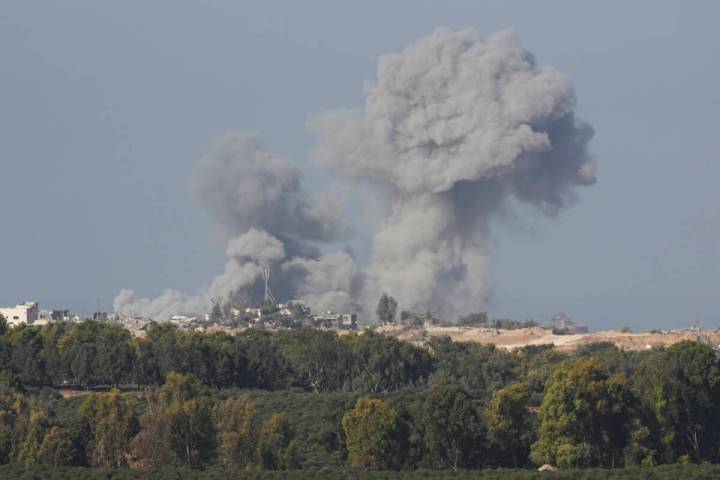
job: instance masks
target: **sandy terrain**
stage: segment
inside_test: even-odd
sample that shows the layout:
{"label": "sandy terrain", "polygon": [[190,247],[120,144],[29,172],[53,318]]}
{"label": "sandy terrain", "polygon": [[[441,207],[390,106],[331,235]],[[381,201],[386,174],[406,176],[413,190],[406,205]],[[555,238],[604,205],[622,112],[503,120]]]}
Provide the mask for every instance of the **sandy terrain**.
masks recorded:
{"label": "sandy terrain", "polygon": [[[553,335],[551,331],[539,327],[514,330],[497,330],[490,328],[468,327],[445,327],[435,326],[419,327],[397,326],[378,327],[377,331],[414,343],[419,344],[431,337],[438,336],[449,336],[453,341],[468,342],[475,342],[483,344],[493,344],[502,348],[512,349],[528,345],[554,344],[559,350],[572,350],[581,345],[603,341],[611,342],[621,348],[631,350],[639,350],[672,345],[682,340],[699,340],[699,332],[688,330],[680,330],[664,331],[660,333],[637,333],[614,331],[593,332],[585,334],[567,335]],[[715,345],[720,344],[720,330],[705,331],[702,338],[707,338]]]}

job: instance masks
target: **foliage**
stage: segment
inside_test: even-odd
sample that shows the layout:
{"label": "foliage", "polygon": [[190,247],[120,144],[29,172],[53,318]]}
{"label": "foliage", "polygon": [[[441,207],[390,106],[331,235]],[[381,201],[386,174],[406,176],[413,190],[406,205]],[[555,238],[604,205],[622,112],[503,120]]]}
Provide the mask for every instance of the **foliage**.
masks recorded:
{"label": "foliage", "polygon": [[274,470],[286,470],[297,466],[296,451],[297,447],[295,442],[292,439],[292,434],[286,413],[274,413],[262,426],[258,432],[257,451],[259,459],[263,468]]}
{"label": "foliage", "polygon": [[393,467],[392,461],[395,453],[399,447],[397,443],[396,434],[399,428],[398,413],[386,401],[362,397],[357,402],[354,408],[346,413],[341,420],[346,439],[349,465],[375,470],[383,470]]}
{"label": "foliage", "polygon": [[484,449],[478,446],[484,444],[483,426],[478,403],[458,383],[450,381],[433,385],[418,411],[416,422],[425,458],[423,465],[440,469],[476,468],[482,465]]}
{"label": "foliage", "polygon": [[684,341],[671,346],[666,352],[660,352],[650,357],[642,366],[638,385],[652,421],[656,425],[660,440],[658,445],[667,461],[672,462],[685,455],[694,462],[707,461],[717,462],[720,458],[718,447],[720,443],[720,362],[716,353],[707,345],[695,342]]}
{"label": "foliage", "polygon": [[137,433],[136,402],[133,397],[114,390],[104,394],[93,394],[87,397],[80,408],[81,412],[90,420],[92,436],[92,448],[88,448],[92,465],[108,468],[112,467],[116,468],[126,465],[132,437]]}
{"label": "foliage", "polygon": [[208,459],[214,445],[214,430],[212,420],[210,398],[204,393],[204,388],[197,378],[190,374],[185,375],[172,372],[166,377],[165,383],[160,390],[160,399],[164,407],[164,412],[169,424],[171,446],[178,458],[182,459],[187,466],[199,466]]}
{"label": "foliage", "polygon": [[380,323],[384,325],[394,323],[397,309],[397,304],[396,300],[392,297],[383,292],[378,302],[376,310],[376,314],[378,319]]}
{"label": "foliage", "polygon": [[221,459],[224,466],[229,470],[237,470],[252,467],[255,461],[255,453],[256,435],[254,429],[255,412],[253,402],[246,393],[237,397],[227,399],[216,406],[214,412],[216,427],[218,434],[218,445]]}
{"label": "foliage", "polygon": [[533,440],[533,427],[530,413],[528,409],[530,398],[530,391],[527,385],[523,383],[515,383],[494,392],[484,413],[490,439],[499,449],[501,453],[500,458],[509,459],[504,463],[516,467],[521,465],[522,460],[528,457],[530,444]]}
{"label": "foliage", "polygon": [[138,469],[156,468],[169,463],[173,455],[170,442],[170,423],[166,411],[164,402],[160,399],[159,390],[148,391],[145,413],[140,420],[140,432],[131,440],[128,462],[130,467]]}
{"label": "foliage", "polygon": [[564,468],[597,466],[612,467],[622,462],[622,452],[628,440],[629,425],[635,400],[624,374],[610,375],[593,359],[585,358],[563,367],[556,372],[544,398],[540,410],[540,421],[539,440],[533,444],[531,457],[537,463],[552,463]]}
{"label": "foliage", "polygon": [[[397,469],[387,477],[409,475],[428,476],[495,478],[490,470],[469,473],[462,468],[530,467],[533,462],[551,462],[570,472],[572,466],[616,468],[599,473],[590,469],[578,474],[578,478],[618,471],[635,478],[672,470],[662,464],[720,461],[720,365],[716,352],[702,343],[684,342],[667,349],[627,352],[605,342],[581,346],[574,352],[561,352],[548,345],[535,345],[509,351],[489,345],[455,342],[446,337],[431,338],[422,347],[371,331],[343,335],[312,329],[272,332],[253,327],[240,334],[185,332],[167,324],[152,324],[143,338],[133,338],[117,325],[90,321],[72,325],[57,322],[42,328],[24,325],[8,328],[0,337],[0,463],[38,473],[38,478],[93,472],[103,478],[163,478],[224,478],[228,476],[282,478],[362,477],[370,469]],[[511,471],[513,476],[539,475],[530,471]],[[639,466],[617,471],[620,466]]]}

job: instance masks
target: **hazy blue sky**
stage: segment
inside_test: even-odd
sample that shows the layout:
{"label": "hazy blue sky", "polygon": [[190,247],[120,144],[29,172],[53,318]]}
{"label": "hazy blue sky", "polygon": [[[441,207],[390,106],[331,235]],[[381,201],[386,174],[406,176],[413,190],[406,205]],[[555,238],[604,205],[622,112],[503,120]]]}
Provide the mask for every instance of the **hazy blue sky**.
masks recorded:
{"label": "hazy blue sky", "polygon": [[[4,0],[0,5],[0,305],[34,298],[46,307],[93,311],[97,302],[107,310],[120,287],[133,287],[142,296],[154,296],[169,287],[193,293],[223,269],[224,242],[203,210],[194,205],[188,188],[191,166],[215,135],[229,129],[257,131],[266,150],[286,155],[304,168],[309,186],[321,189],[326,177],[307,168],[306,157],[314,142],[304,126],[309,114],[330,108],[361,106],[364,80],[374,78],[377,55],[399,49],[439,27],[476,29],[483,37],[510,26],[540,63],[553,66],[571,77],[579,100],[578,113],[597,130],[591,146],[599,167],[598,184],[579,190],[580,201],[553,220],[522,209],[513,221],[496,227],[494,263],[495,295],[489,309],[498,315],[545,320],[559,309],[597,329],[627,324],[638,328],[685,326],[701,318],[708,326],[720,326],[720,162],[718,156],[720,89],[720,2],[420,2],[350,2],[90,1],[36,2]],[[362,251],[362,234],[355,245]]]}

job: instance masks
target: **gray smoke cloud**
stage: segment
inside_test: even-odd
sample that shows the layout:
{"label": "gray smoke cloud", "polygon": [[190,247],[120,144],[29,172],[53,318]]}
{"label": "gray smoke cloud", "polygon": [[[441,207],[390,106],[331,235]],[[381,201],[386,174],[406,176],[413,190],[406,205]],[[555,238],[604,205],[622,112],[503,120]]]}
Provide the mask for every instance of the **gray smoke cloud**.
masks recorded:
{"label": "gray smoke cloud", "polygon": [[301,172],[285,158],[267,153],[260,148],[255,134],[246,132],[235,133],[228,132],[215,139],[211,145],[208,153],[195,164],[192,179],[192,190],[195,198],[207,208],[219,220],[220,224],[234,234],[242,233],[253,227],[267,231],[280,238],[303,242],[312,241],[325,242],[341,240],[347,237],[349,232],[340,221],[340,212],[330,207],[327,202],[313,202],[303,188]]}
{"label": "gray smoke cloud", "polygon": [[206,154],[194,166],[192,180],[193,194],[219,221],[229,238],[226,251],[228,258],[224,272],[195,294],[191,295],[168,289],[156,298],[136,298],[132,290],[124,289],[115,297],[114,308],[117,313],[142,316],[164,321],[175,315],[200,315],[209,311],[213,302],[242,297],[257,301],[262,295],[262,274],[265,267],[271,270],[273,290],[279,299],[299,299],[315,310],[342,309],[349,307],[353,278],[356,274],[354,260],[344,253],[322,255],[316,244],[335,241],[345,238],[349,231],[339,219],[339,210],[322,199],[315,202],[302,188],[300,171],[284,158],[267,153],[259,147],[256,135],[245,132],[227,132],[213,141]]}
{"label": "gray smoke cloud", "polygon": [[318,165],[334,168],[341,175],[372,183],[392,200],[392,208],[374,235],[369,263],[365,269],[362,302],[370,309],[383,290],[395,296],[402,308],[423,311],[428,308],[448,318],[481,308],[492,292],[488,271],[490,249],[490,223],[511,197],[538,206],[542,211],[553,213],[574,199],[574,187],[595,182],[595,169],[586,147],[593,134],[591,127],[574,117],[575,97],[568,78],[551,68],[538,66],[533,56],[522,48],[512,32],[502,31],[483,41],[472,31],[438,30],[400,53],[385,55],[379,58],[377,81],[367,86],[364,109],[327,112],[310,119],[309,127],[319,139],[313,156]]}
{"label": "gray smoke cloud", "polygon": [[401,308],[418,311],[432,310],[447,319],[482,308],[492,292],[489,274],[491,225],[515,198],[552,215],[574,200],[576,187],[595,183],[595,167],[586,147],[593,135],[592,127],[574,117],[576,99],[568,78],[552,68],[539,66],[510,31],[499,32],[485,41],[472,31],[455,32],[441,29],[400,52],[380,56],[376,81],[367,84],[364,108],[324,112],[309,119],[308,127],[318,140],[311,155],[316,165],[333,170],[345,185],[368,185],[373,198],[359,198],[379,220],[372,238],[369,260],[361,269],[349,253],[321,253],[321,245],[346,240],[352,231],[341,221],[342,205],[310,197],[303,189],[300,171],[286,159],[263,151],[253,133],[227,133],[217,138],[194,168],[192,182],[193,195],[210,210],[229,235],[226,271],[196,295],[188,296],[169,290],[157,299],[135,299],[131,291],[122,290],[114,302],[117,311],[137,311],[161,320],[174,313],[207,312],[213,298],[245,292],[256,298],[263,266],[272,268],[273,288],[281,299],[302,299],[315,310],[348,310],[357,300],[364,308],[366,321],[371,321],[376,301],[383,291],[395,296]]}

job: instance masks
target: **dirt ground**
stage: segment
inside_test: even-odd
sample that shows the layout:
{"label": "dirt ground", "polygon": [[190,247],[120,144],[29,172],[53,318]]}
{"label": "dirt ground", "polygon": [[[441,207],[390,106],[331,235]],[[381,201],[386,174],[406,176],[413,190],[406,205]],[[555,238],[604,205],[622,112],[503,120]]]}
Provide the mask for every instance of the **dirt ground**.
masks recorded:
{"label": "dirt ground", "polygon": [[419,345],[431,337],[448,336],[454,341],[493,344],[501,348],[512,349],[530,345],[553,344],[560,350],[574,350],[577,346],[603,341],[612,342],[620,348],[630,350],[640,350],[668,346],[683,340],[692,340],[707,339],[714,345],[720,344],[720,330],[706,331],[701,335],[696,331],[686,330],[674,330],[655,333],[644,332],[638,333],[614,331],[614,330],[571,335],[553,335],[551,331],[538,327],[513,330],[497,330],[492,328],[470,327],[449,327],[433,326],[419,327],[397,326],[386,326],[377,328],[378,331]]}

